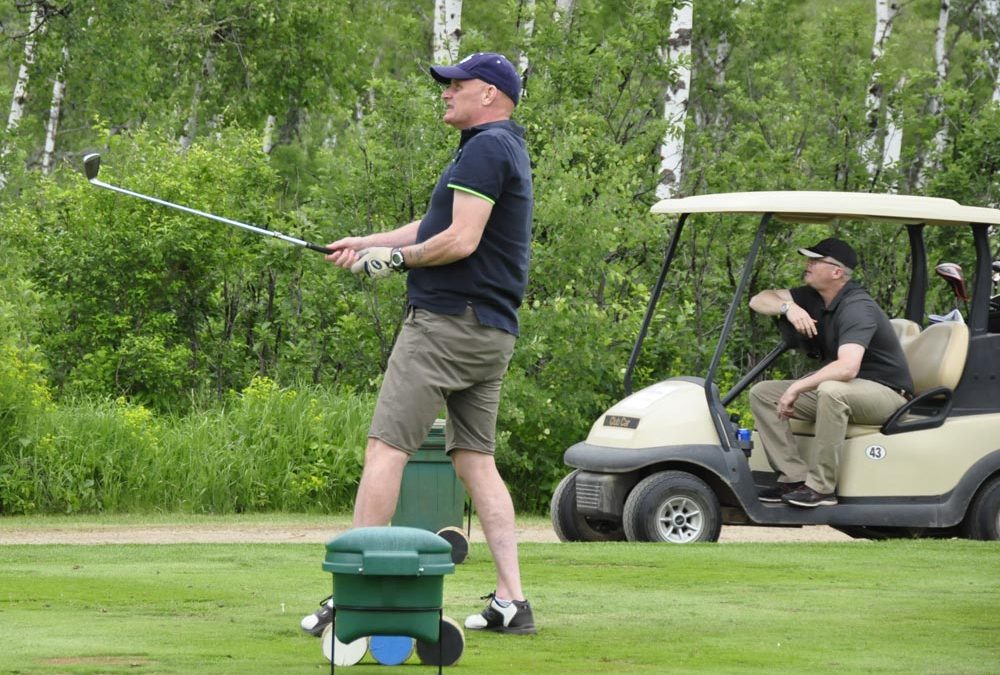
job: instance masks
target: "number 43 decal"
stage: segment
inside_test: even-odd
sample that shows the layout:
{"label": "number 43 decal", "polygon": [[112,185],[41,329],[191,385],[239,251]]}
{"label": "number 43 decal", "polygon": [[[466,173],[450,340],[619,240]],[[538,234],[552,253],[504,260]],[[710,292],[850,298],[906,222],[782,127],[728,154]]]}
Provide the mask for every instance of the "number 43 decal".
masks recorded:
{"label": "number 43 decal", "polygon": [[884,447],[877,445],[873,445],[866,448],[865,453],[868,458],[872,460],[881,460],[886,458],[887,453]]}

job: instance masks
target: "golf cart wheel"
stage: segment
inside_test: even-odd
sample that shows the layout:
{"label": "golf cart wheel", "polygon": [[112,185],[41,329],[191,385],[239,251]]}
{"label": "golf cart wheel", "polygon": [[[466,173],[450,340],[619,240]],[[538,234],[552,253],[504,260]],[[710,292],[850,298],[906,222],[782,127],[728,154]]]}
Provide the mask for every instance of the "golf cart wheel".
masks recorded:
{"label": "golf cart wheel", "polygon": [[1000,475],[988,481],[978,492],[974,498],[963,525],[963,533],[968,539],[983,540],[1000,540]]}
{"label": "golf cart wheel", "polygon": [[576,507],[576,477],[580,470],[575,470],[562,479],[555,490],[550,503],[550,512],[553,528],[560,541],[567,542],[577,541],[582,542],[619,541],[626,539],[620,523],[608,520],[591,519],[580,514]]}
{"label": "golf cart wheel", "polygon": [[635,542],[663,542],[680,544],[717,541],[721,530],[721,510],[717,497],[706,483],[694,475],[679,471],[666,471],[651,475],[639,482],[629,495],[625,503],[623,521],[627,540]]}

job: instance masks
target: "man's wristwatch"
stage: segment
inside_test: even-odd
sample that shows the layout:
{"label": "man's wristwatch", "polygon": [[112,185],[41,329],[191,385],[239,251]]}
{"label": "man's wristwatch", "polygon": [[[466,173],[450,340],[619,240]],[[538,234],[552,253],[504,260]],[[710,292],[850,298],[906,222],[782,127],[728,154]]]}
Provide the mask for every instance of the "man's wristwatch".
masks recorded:
{"label": "man's wristwatch", "polygon": [[393,248],[390,254],[389,266],[392,270],[400,272],[404,271],[408,269],[406,265],[405,260],[401,248]]}
{"label": "man's wristwatch", "polygon": [[785,316],[791,307],[791,303],[785,302],[780,305],[779,312],[781,316]]}

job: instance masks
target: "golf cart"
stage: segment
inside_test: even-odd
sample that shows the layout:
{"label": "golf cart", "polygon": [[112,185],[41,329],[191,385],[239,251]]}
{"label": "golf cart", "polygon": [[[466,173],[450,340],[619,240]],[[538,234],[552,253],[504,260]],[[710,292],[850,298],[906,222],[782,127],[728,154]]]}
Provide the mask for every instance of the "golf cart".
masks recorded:
{"label": "golf cart", "polygon": [[[998,307],[991,295],[992,272],[988,228],[1000,225],[1000,210],[962,206],[952,200],[909,196],[822,192],[762,192],[707,195],[660,201],[651,212],[679,216],[625,375],[626,396],[595,421],[586,440],[566,449],[563,462],[573,469],[559,484],[551,500],[553,528],[562,541],[628,540],[682,543],[717,540],[723,524],[774,526],[828,525],[859,538],[954,536],[1000,540],[1000,332],[996,332]],[[779,320],[781,342],[724,395],[714,381],[737,315],[745,306],[747,285],[771,221],[818,224],[840,219],[906,226],[912,263],[904,317],[893,319],[915,382],[915,396],[881,426],[850,425],[840,459],[837,505],[807,509],[758,501],[758,490],[774,485],[777,478],[755,433],[740,428],[726,408],[786,350],[804,345],[786,319]],[[759,214],[759,223],[705,377],[674,376],[632,393],[632,374],[686,221],[693,214]],[[971,228],[975,258],[968,315],[964,320],[924,325],[928,273],[923,234],[926,227]],[[800,446],[806,449],[814,440],[812,423],[792,419],[792,429]]]}

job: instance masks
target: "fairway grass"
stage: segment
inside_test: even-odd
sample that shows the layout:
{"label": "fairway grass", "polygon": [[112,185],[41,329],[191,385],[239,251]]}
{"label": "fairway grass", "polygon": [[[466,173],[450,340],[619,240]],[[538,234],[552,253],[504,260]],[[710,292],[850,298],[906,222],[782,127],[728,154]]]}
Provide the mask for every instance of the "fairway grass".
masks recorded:
{"label": "fairway grass", "polygon": [[[1000,545],[965,541],[896,541],[876,543],[673,545],[597,544],[522,544],[522,571],[540,633],[530,637],[466,632],[466,648],[458,665],[445,671],[473,673],[780,673],[784,672],[893,673],[995,673],[1000,662]],[[329,591],[332,578],[321,570],[325,547],[313,544],[190,544],[182,545],[0,546],[0,673],[328,673],[318,640],[300,633],[297,622]],[[478,597],[493,590],[493,571],[485,544],[473,543],[469,558],[445,579],[445,614],[460,621],[483,606]],[[349,672],[382,672],[369,656]],[[401,672],[434,672],[413,657]]]}

